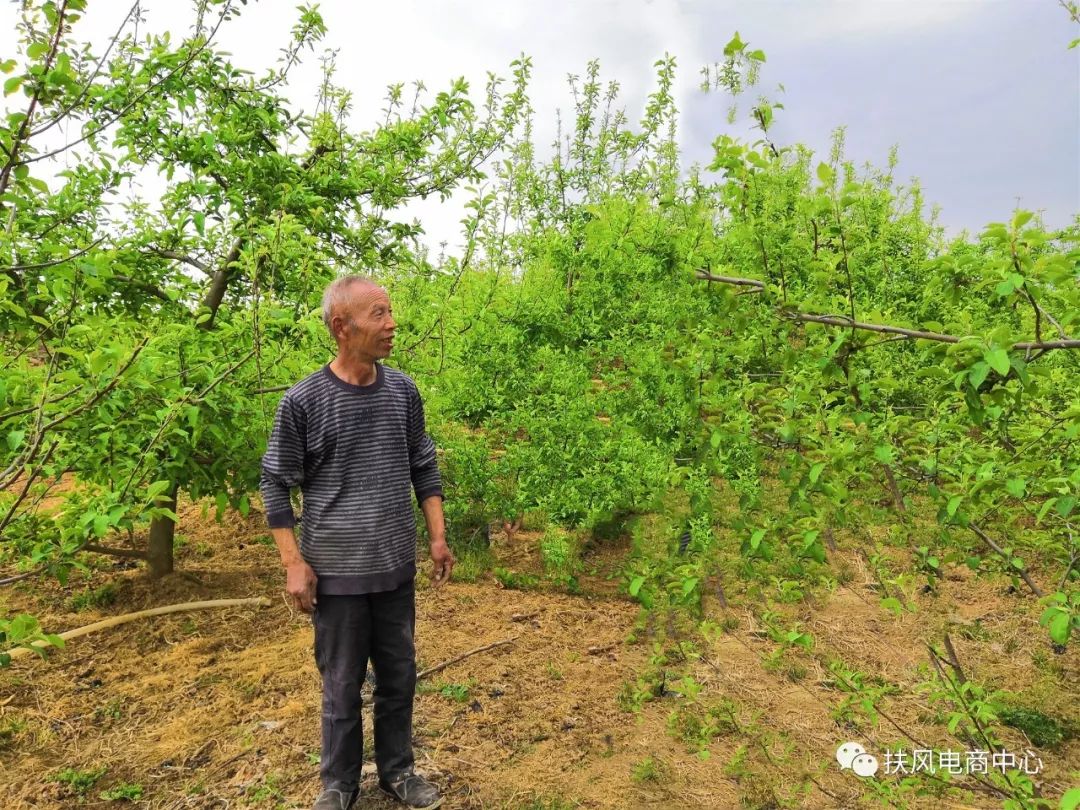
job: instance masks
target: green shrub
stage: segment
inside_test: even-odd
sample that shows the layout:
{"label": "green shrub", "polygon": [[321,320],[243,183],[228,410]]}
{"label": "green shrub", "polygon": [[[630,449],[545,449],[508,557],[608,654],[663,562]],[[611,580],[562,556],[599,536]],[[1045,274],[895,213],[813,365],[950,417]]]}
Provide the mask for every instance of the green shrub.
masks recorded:
{"label": "green shrub", "polygon": [[110,801],[136,801],[142,798],[143,792],[143,788],[141,784],[135,783],[121,783],[111,788],[100,793],[102,799]]}
{"label": "green shrub", "polygon": [[504,568],[496,567],[494,571],[495,578],[504,588],[516,590],[535,590],[539,588],[540,582],[539,578],[531,574],[514,572]]}
{"label": "green shrub", "polygon": [[1022,708],[1009,708],[999,711],[999,718],[1003,724],[1023,731],[1035,747],[1057,749],[1063,742],[1073,739],[1077,734],[1077,730],[1070,724],[1044,714],[1038,710]]}
{"label": "green shrub", "polygon": [[115,603],[118,595],[118,589],[116,583],[108,582],[94,589],[88,589],[72,596],[68,601],[68,609],[73,612],[81,612],[86,610],[107,607]]}
{"label": "green shrub", "polygon": [[54,781],[67,785],[71,791],[80,796],[85,796],[94,785],[107,771],[106,765],[99,768],[84,771],[71,768],[66,768],[52,777]]}

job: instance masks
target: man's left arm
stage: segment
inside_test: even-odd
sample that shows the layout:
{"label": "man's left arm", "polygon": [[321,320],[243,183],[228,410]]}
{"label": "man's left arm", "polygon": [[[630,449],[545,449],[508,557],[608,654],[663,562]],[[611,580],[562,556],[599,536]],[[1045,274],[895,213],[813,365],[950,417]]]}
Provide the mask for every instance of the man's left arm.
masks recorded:
{"label": "man's left arm", "polygon": [[443,496],[434,443],[427,433],[422,401],[417,389],[412,385],[408,414],[407,426],[410,474],[417,500],[423,512],[430,543],[430,551],[434,566],[432,584],[437,588],[448,580],[455,560],[446,542],[445,522],[442,504]]}
{"label": "man's left arm", "polygon": [[421,505],[430,541],[430,552],[434,567],[432,578],[432,586],[439,587],[449,579],[453,567],[456,561],[447,545],[445,535],[445,524],[441,495],[432,495],[422,501]]}

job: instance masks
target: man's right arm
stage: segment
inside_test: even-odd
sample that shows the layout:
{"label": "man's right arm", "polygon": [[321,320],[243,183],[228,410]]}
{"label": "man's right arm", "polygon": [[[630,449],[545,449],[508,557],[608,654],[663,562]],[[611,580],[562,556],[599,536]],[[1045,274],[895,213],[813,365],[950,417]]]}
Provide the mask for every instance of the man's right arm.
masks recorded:
{"label": "man's right arm", "polygon": [[306,426],[303,414],[287,394],[279,404],[266,453],[263,458],[260,488],[268,523],[286,572],[286,590],[295,607],[310,613],[315,603],[316,575],[300,554],[294,531],[295,519],[291,502],[291,488],[302,485],[304,477],[304,457],[306,442]]}
{"label": "man's right arm", "polygon": [[313,571],[300,554],[293,527],[283,528],[272,528],[271,532],[280,554],[281,562],[286,572],[286,591],[294,606],[303,611],[311,613],[316,603],[316,592],[317,578]]}

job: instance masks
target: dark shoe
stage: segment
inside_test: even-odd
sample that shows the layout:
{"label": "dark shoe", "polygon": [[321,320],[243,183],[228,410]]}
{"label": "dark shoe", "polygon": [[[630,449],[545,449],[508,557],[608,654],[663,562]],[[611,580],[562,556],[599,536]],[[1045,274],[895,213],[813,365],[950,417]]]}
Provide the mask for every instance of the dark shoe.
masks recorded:
{"label": "dark shoe", "polygon": [[378,783],[381,790],[414,810],[432,810],[441,806],[443,802],[443,798],[436,787],[426,779],[412,772],[406,772],[388,782],[380,778]]}
{"label": "dark shoe", "polygon": [[330,788],[332,789],[324,789],[317,798],[312,810],[349,810],[352,806],[358,796],[359,791],[348,792]]}

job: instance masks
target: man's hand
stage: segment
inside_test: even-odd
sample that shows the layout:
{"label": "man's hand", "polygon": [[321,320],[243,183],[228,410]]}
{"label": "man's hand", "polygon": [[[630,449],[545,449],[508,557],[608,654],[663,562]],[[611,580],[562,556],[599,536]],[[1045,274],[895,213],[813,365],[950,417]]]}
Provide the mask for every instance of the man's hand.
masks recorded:
{"label": "man's hand", "polygon": [[317,577],[312,569],[303,558],[298,549],[293,527],[271,528],[271,533],[280,552],[282,565],[286,571],[286,590],[289,601],[295,608],[307,613],[311,613],[316,603],[316,591]]}
{"label": "man's hand", "polygon": [[433,572],[431,580],[432,586],[438,588],[450,579],[452,569],[456,561],[444,539],[440,539],[430,544],[430,552],[433,563]]}
{"label": "man's hand", "polygon": [[316,590],[317,578],[311,567],[301,558],[286,566],[287,579],[286,590],[293,605],[300,610],[306,613],[311,613],[316,603]]}

